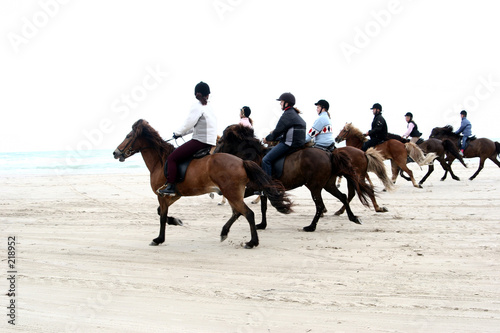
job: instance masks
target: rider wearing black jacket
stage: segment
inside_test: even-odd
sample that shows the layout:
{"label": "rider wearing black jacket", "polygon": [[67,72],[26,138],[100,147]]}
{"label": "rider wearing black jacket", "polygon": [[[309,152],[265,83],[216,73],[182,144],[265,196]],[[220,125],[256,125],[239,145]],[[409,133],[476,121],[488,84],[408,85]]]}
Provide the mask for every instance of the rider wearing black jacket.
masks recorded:
{"label": "rider wearing black jacket", "polygon": [[365,135],[370,136],[370,140],[366,141],[362,146],[362,150],[365,151],[369,148],[381,143],[387,139],[388,131],[386,122],[382,115],[382,107],[379,103],[375,103],[371,109],[372,109],[374,116],[372,123],[372,129],[367,132]]}

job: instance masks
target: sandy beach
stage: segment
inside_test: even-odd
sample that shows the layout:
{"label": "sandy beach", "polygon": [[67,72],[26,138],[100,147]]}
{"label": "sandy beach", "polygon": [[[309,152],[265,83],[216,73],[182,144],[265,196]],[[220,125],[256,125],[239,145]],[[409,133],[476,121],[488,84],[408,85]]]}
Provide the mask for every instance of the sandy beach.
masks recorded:
{"label": "sandy beach", "polygon": [[[500,332],[500,169],[489,161],[474,182],[467,180],[477,168],[478,159],[470,159],[468,170],[455,163],[453,168],[462,181],[439,180],[443,173],[440,165],[420,190],[399,177],[394,192],[379,192],[378,203],[390,212],[378,213],[361,205],[356,197],[351,208],[363,220],[363,225],[356,225],[343,216],[332,215],[342,204],[324,191],[328,212],[314,233],[301,232],[302,227],[309,224],[314,214],[314,205],[305,187],[289,192],[295,204],[295,213],[286,216],[269,209],[268,229],[259,232],[260,246],[249,251],[239,245],[249,238],[248,223],[241,217],[234,225],[226,242],[220,242],[220,230],[230,215],[229,205],[220,206],[207,195],[181,199],[171,207],[170,214],[181,219],[185,226],[168,226],[166,243],[157,247],[147,246],[160,230],[156,198],[149,186],[149,175],[102,175],[1,177],[2,283],[2,315],[1,331],[38,332],[403,332]],[[15,237],[15,297],[8,297],[7,237]],[[15,299],[15,326],[8,323],[9,301]],[[417,181],[427,172],[412,164]],[[260,221],[260,207],[248,203]]]}

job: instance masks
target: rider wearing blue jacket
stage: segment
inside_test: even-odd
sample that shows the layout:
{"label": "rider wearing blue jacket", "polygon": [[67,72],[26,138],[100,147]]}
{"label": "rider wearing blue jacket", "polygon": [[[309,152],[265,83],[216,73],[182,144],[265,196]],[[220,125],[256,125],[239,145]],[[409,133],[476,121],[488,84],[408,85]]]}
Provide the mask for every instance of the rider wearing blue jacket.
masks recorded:
{"label": "rider wearing blue jacket", "polygon": [[459,134],[461,133],[463,137],[462,136],[461,150],[460,152],[462,156],[466,145],[467,139],[472,135],[471,128],[471,124],[469,120],[467,118],[467,112],[463,109],[460,113],[462,119],[460,128],[456,131],[455,130],[455,134]]}

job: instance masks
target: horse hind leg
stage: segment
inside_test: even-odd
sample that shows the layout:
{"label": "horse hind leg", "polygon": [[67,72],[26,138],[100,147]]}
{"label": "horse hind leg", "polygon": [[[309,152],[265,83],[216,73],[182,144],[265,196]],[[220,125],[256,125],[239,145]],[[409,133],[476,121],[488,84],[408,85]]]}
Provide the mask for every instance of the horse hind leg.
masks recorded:
{"label": "horse hind leg", "polygon": [[[414,179],[413,172],[407,167],[406,162],[406,157],[402,158],[397,161],[391,160],[391,164],[393,173],[393,180],[395,184],[395,178],[398,175],[398,167],[408,174],[414,187],[421,188],[423,187],[415,181],[417,180]],[[394,176],[394,171],[395,173],[395,177]]]}
{"label": "horse hind leg", "polygon": [[313,200],[315,204],[316,210],[315,215],[310,225],[308,226],[303,227],[303,230],[307,232],[314,232],[316,229],[317,223],[319,219],[323,214],[325,207],[321,194],[321,188],[318,192],[318,190],[311,190],[311,195]]}
{"label": "horse hind leg", "polygon": [[239,216],[243,215],[247,220],[249,224],[250,228],[251,236],[251,240],[244,245],[245,248],[250,249],[259,245],[259,241],[256,227],[255,222],[255,217],[253,211],[245,204],[243,200],[243,196],[240,198],[236,198],[231,195],[227,195],[226,198],[229,203],[232,207],[233,213],[231,217],[226,223],[223,227],[221,233],[221,241],[224,241],[226,239],[232,225],[236,220]]}
{"label": "horse hind leg", "polygon": [[482,158],[481,156],[479,166],[477,170],[469,179],[470,181],[471,179],[471,181],[475,179],[475,178],[480,172],[483,168],[484,166],[485,158]]}

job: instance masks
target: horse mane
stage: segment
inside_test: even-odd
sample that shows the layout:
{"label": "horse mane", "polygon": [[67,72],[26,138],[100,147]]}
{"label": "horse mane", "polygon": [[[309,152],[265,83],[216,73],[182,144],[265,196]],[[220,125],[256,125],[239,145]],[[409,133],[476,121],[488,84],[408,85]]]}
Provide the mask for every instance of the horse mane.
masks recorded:
{"label": "horse mane", "polygon": [[447,125],[443,127],[436,127],[432,130],[431,134],[435,136],[445,135],[448,136],[454,136],[459,137],[459,135],[454,133],[453,128],[453,126],[449,125]]}
{"label": "horse mane", "polygon": [[346,131],[351,131],[352,135],[353,135],[359,138],[360,141],[363,142],[367,141],[367,139],[361,131],[350,123],[346,123],[345,128]]}
{"label": "horse mane", "polygon": [[168,155],[175,149],[173,145],[169,143],[162,139],[158,132],[145,120],[140,119],[134,123],[132,127],[133,132],[135,133],[136,137],[141,137],[147,141],[148,141],[150,145],[154,147],[162,157],[164,161]]}
{"label": "horse mane", "polygon": [[223,134],[223,139],[227,144],[232,146],[237,147],[243,142],[245,142],[245,151],[249,148],[255,150],[259,155],[263,154],[265,147],[261,143],[259,139],[255,137],[253,128],[248,127],[240,124],[229,125],[224,131]]}

